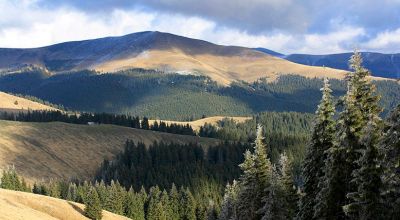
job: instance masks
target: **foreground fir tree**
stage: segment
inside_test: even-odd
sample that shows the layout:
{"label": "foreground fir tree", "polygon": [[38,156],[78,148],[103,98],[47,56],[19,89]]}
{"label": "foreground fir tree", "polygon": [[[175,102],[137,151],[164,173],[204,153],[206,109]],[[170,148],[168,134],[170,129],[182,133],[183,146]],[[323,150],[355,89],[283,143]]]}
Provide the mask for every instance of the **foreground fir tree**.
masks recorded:
{"label": "foreground fir tree", "polygon": [[348,84],[348,89],[347,93],[343,99],[343,104],[342,111],[339,115],[335,144],[328,152],[328,158],[326,166],[326,175],[324,182],[315,211],[314,216],[318,218],[329,219],[343,219],[347,218],[342,208],[353,201],[347,197],[347,193],[352,193],[358,191],[357,182],[353,181],[353,172],[360,169],[359,161],[365,148],[361,141],[363,134],[363,128],[365,128],[372,115],[378,117],[380,110],[378,105],[379,97],[375,95],[375,88],[368,77],[370,75],[369,71],[362,67],[361,53],[355,52],[350,61],[354,73],[349,73],[347,78]]}
{"label": "foreground fir tree", "polygon": [[237,213],[238,219],[259,219],[263,217],[262,208],[264,207],[263,200],[267,195],[267,188],[271,186],[272,166],[270,161],[267,157],[266,145],[263,143],[262,128],[259,124],[257,131],[254,149],[254,153],[252,154],[247,150],[245,154],[245,161],[240,166],[243,171],[243,174],[240,179],[240,191],[238,196]]}
{"label": "foreground fir tree", "polygon": [[332,93],[328,79],[325,79],[323,88],[322,89],[322,98],[317,110],[312,136],[311,142],[307,150],[303,166],[303,173],[304,183],[303,196],[301,197],[300,208],[298,216],[299,219],[308,220],[313,219],[314,213],[314,208],[316,205],[316,198],[320,191],[321,191],[323,179],[325,175],[325,164],[327,157],[327,151],[333,147],[334,129],[335,124],[333,117],[335,111],[331,93]]}
{"label": "foreground fir tree", "polygon": [[90,191],[89,192],[85,203],[85,207],[84,212],[87,217],[94,220],[98,220],[102,219],[102,210],[99,197],[94,187],[91,187]]}
{"label": "foreground fir tree", "polygon": [[382,130],[381,121],[378,117],[371,115],[371,118],[365,129],[361,142],[365,148],[362,151],[362,156],[357,163],[360,168],[353,171],[353,177],[352,181],[357,187],[357,191],[348,193],[347,197],[352,201],[344,207],[346,214],[354,219],[359,219],[364,220],[373,219],[377,220],[384,219],[383,204],[381,194],[382,186],[382,182],[381,178],[383,171],[380,165],[381,157],[378,150],[378,145]]}
{"label": "foreground fir tree", "polygon": [[383,161],[382,166],[385,168],[383,177],[384,187],[384,191],[383,195],[385,202],[386,210],[388,210],[387,219],[396,219],[400,214],[400,106],[399,104],[390,115],[388,119],[384,134],[382,140],[380,144],[381,148],[384,153],[385,157]]}
{"label": "foreground fir tree", "polygon": [[243,172],[243,173],[240,177],[240,190],[238,196],[238,201],[236,207],[237,211],[237,219],[256,219],[255,214],[258,210],[255,204],[255,200],[254,200],[256,192],[255,193],[256,183],[254,161],[253,156],[249,150],[247,150],[244,155],[244,162],[239,165]]}

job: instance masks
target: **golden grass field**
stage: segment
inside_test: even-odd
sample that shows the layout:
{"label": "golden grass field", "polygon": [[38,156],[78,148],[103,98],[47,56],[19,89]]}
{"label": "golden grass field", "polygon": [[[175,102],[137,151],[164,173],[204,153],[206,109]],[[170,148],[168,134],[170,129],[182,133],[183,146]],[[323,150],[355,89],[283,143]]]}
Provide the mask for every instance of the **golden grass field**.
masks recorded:
{"label": "golden grass field", "polygon": [[[31,193],[12,191],[10,190],[0,189],[0,220],[53,220],[57,219],[64,220],[75,220],[88,219],[83,215],[84,205],[68,201]],[[128,218],[105,211],[103,211],[103,220],[124,220]]]}
{"label": "golden grass field", "polygon": [[[175,121],[161,120],[164,122],[167,124],[173,124],[173,123],[181,125],[185,125],[189,124],[193,129],[195,131],[199,131],[200,127],[204,125],[205,123],[215,125],[217,125],[218,122],[226,118],[234,120],[237,123],[241,123],[252,118],[253,117],[239,117],[219,116],[211,116],[213,117],[209,117],[193,121],[183,122],[185,121]],[[149,123],[152,124],[156,121],[159,122],[160,120],[149,120]]]}
{"label": "golden grass field", "polygon": [[283,74],[294,74],[312,78],[316,77],[321,78],[327,77],[330,78],[343,79],[345,76],[345,71],[330,68],[310,66],[295,63],[256,51],[250,50],[240,55],[228,56],[222,56],[210,54],[187,54],[178,49],[172,49],[170,50],[151,50],[143,52],[139,55],[134,57],[117,60],[108,61],[94,66],[93,68],[99,71],[106,72],[112,72],[125,69],[134,68],[157,69],[167,71],[184,71],[198,73],[209,76],[214,80],[223,85],[228,85],[231,81],[241,80],[252,82],[263,77],[267,77],[272,81]]}
{"label": "golden grass field", "polygon": [[58,110],[56,109],[51,107],[43,104],[26,99],[22,98],[2,92],[0,92],[0,109],[5,110]]}
{"label": "golden grass field", "polygon": [[184,143],[199,143],[205,146],[217,144],[219,140],[208,138],[202,138],[194,136],[188,136],[157,132],[110,125],[80,125],[57,122],[42,123],[17,122],[0,120],[0,168],[5,168],[10,165],[14,165],[18,173],[29,181],[36,181],[47,180],[53,178],[71,178],[75,177],[84,178],[91,178],[104,159],[105,158],[112,159],[114,155],[122,151],[125,141],[129,139],[147,144],[157,141]]}

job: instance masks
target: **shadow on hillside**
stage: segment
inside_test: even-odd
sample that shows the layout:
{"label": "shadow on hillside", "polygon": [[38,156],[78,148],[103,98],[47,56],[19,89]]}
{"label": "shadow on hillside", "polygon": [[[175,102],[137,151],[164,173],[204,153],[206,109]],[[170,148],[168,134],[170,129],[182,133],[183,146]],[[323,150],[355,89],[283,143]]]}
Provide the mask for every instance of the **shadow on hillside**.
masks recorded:
{"label": "shadow on hillside", "polygon": [[72,202],[68,202],[69,206],[70,205],[77,211],[81,214],[84,215],[84,210]]}

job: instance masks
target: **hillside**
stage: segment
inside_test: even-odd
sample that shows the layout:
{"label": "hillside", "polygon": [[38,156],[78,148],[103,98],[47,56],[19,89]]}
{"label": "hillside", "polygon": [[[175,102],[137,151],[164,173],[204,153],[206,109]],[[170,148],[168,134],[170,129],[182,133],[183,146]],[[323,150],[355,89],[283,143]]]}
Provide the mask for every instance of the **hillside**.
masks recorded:
{"label": "hillside", "polygon": [[81,125],[61,123],[57,122],[51,123],[33,123],[6,121],[0,120],[0,167],[3,168],[13,164],[20,174],[30,180],[39,180],[53,178],[67,178],[78,177],[87,178],[92,176],[103,160],[105,158],[111,159],[122,150],[126,140],[131,139],[137,142],[143,142],[148,145],[156,141],[183,143],[199,143],[206,146],[216,144],[217,140],[213,139],[179,135],[108,125]]}
{"label": "hillside", "polygon": [[[97,74],[96,72],[82,71],[71,74],[57,74],[50,77],[40,71],[34,71],[0,76],[0,91],[33,96],[55,104],[61,105],[70,110],[81,111],[127,114],[155,119],[179,121],[190,121],[202,118],[204,116],[248,116],[261,111],[285,111],[314,112],[321,97],[320,89],[322,85],[322,80],[290,75],[281,76],[275,81],[262,80],[252,83],[240,82],[234,83],[229,86],[221,86],[207,77],[201,76],[174,74],[167,74],[153,70],[132,69],[108,74]],[[387,109],[392,109],[399,99],[400,84],[392,80],[381,80],[375,82],[382,97],[383,107]],[[346,89],[345,81],[331,80],[335,96],[343,94]]]}
{"label": "hillside", "polygon": [[55,108],[36,102],[23,98],[12,95],[2,92],[0,92],[0,109],[3,110],[8,111],[29,110],[56,110]]}
{"label": "hillside", "polygon": [[210,43],[205,41],[183,37],[171,34],[158,32],[140,32],[118,37],[111,37],[89,40],[63,43],[40,48],[24,49],[14,49],[6,48],[0,49],[0,69],[7,71],[20,67],[32,65],[41,67],[53,73],[88,69],[92,69],[104,72],[112,72],[124,69],[135,68],[156,69],[168,72],[176,72],[206,75],[221,84],[226,85],[233,81],[240,80],[251,82],[263,77],[268,77],[273,80],[282,74],[296,74],[308,77],[327,77],[340,79],[344,77],[344,71],[329,68],[313,67],[294,63],[248,48],[232,46],[223,46]]}
{"label": "hillside", "polygon": [[[186,125],[189,124],[195,131],[199,131],[200,127],[207,123],[207,124],[216,125],[217,125],[217,123],[226,118],[231,119],[238,123],[241,123],[246,121],[252,119],[252,117],[238,117],[220,116],[214,116],[212,117],[208,117],[193,121],[165,121],[163,120],[167,125],[172,124]],[[156,121],[159,122],[159,120],[149,120],[149,123],[152,124]]]}
{"label": "hillside", "polygon": [[[12,191],[10,190],[0,189],[0,220],[21,220],[25,219],[34,220],[52,220],[56,219],[65,220],[75,220],[88,219],[83,215],[84,205],[77,203],[31,193]],[[105,211],[103,211],[103,220],[124,220],[128,218]]]}
{"label": "hillside", "polygon": [[[362,54],[364,66],[371,71],[373,76],[389,78],[400,79],[400,54],[387,54],[367,52],[363,52]],[[284,58],[290,61],[301,64],[313,66],[324,66],[332,68],[345,70],[349,70],[348,62],[350,57],[351,57],[352,53],[342,53],[340,54],[314,55],[304,54],[295,54],[289,55]]]}

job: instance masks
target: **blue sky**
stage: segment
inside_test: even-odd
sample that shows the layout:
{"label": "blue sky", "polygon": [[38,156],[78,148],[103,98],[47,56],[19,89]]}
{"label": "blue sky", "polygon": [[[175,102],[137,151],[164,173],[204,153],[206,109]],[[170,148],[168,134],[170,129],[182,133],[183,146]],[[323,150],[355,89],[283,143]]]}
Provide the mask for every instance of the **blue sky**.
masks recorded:
{"label": "blue sky", "polygon": [[93,1],[89,0],[0,0],[0,47],[37,47],[67,41],[121,35],[140,31],[155,30],[201,39],[224,45],[237,45],[251,47],[263,47],[287,54],[292,53],[304,53],[321,54],[351,51],[355,48],[365,51],[371,51],[389,53],[400,53],[400,0],[246,0],[97,0]]}

